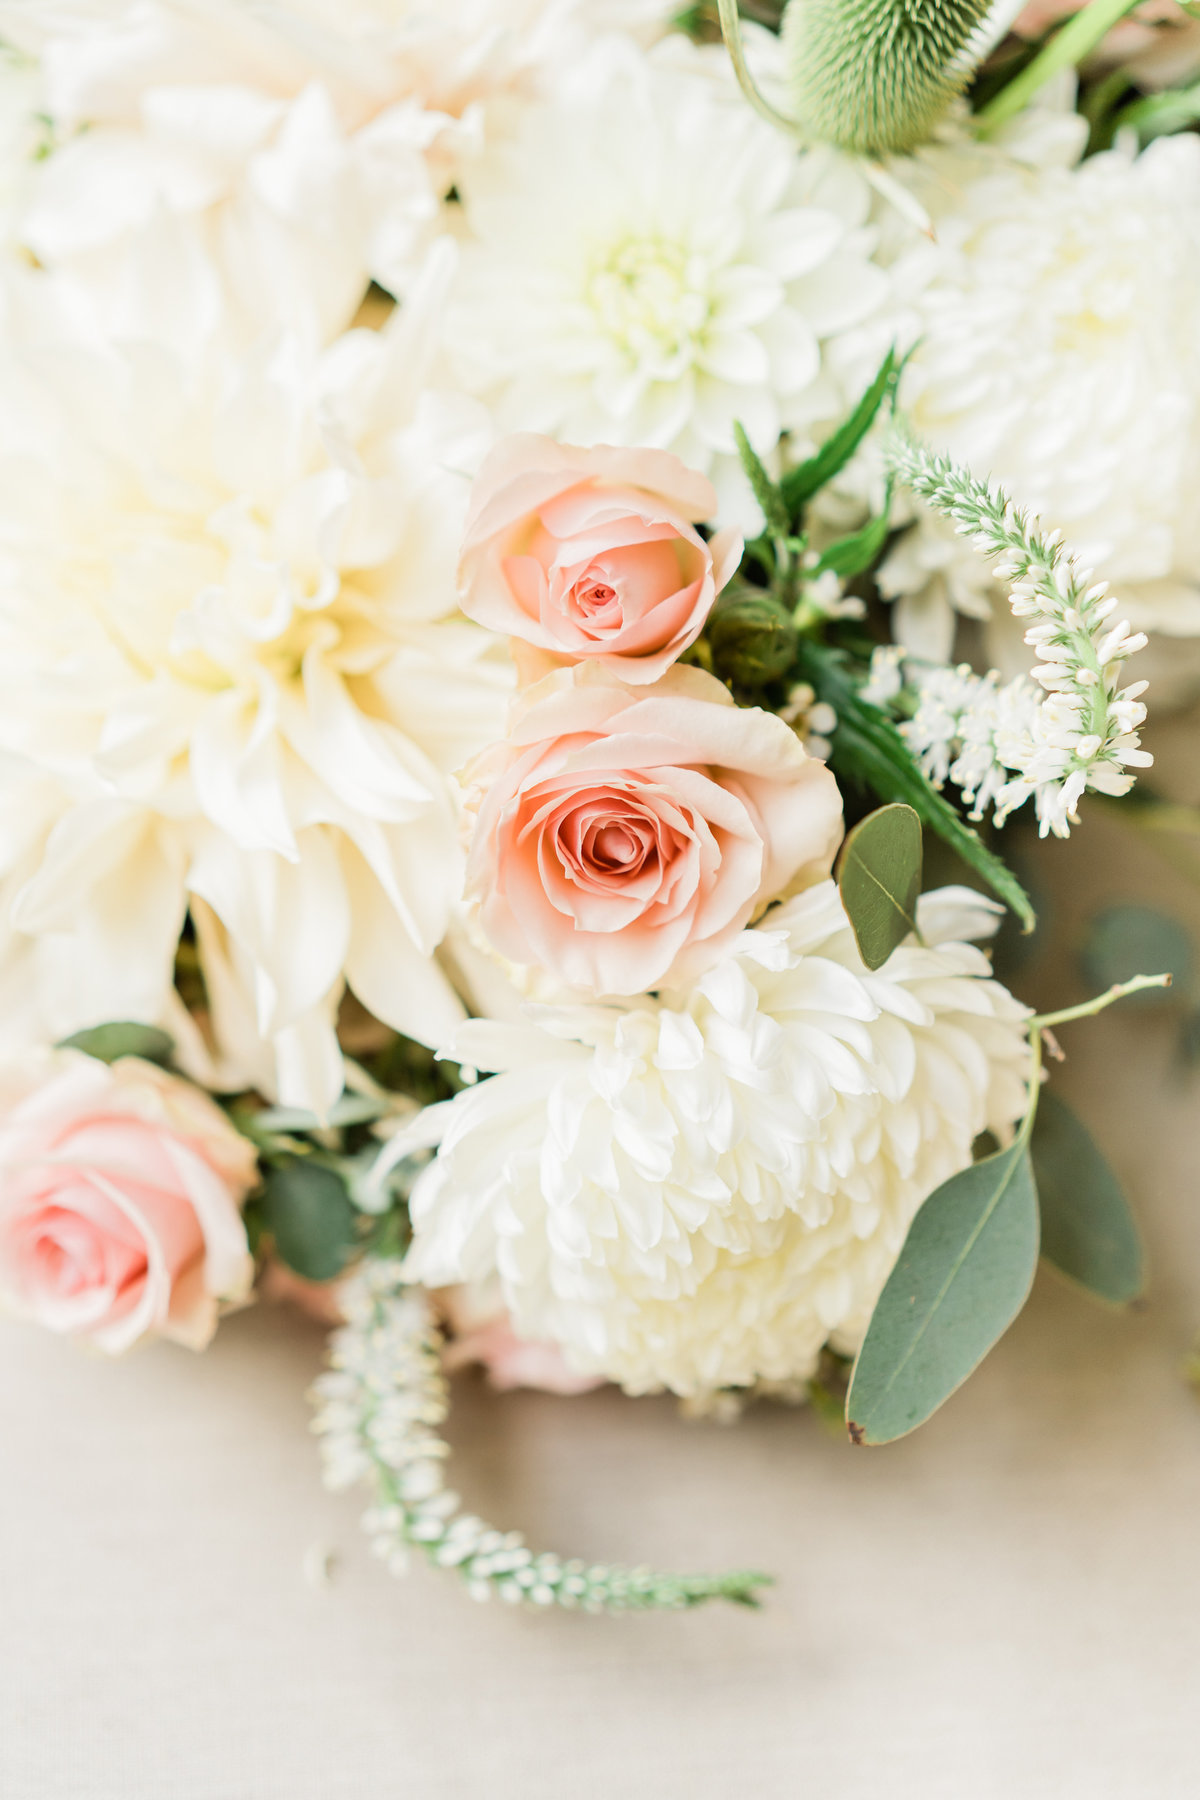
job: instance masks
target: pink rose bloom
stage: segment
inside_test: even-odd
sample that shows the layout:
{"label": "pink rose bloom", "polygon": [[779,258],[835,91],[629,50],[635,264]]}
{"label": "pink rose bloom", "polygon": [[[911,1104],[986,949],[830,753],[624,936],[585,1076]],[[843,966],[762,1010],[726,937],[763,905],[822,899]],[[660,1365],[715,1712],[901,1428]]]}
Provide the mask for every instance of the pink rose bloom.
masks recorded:
{"label": "pink rose bloom", "polygon": [[602,669],[586,664],[548,676],[517,699],[507,739],[480,755],[467,774],[477,815],[468,860],[468,887],[480,906],[480,924],[495,949],[515,962],[539,966],[572,985],[604,994],[635,994],[690,975],[712,962],[761,906],[796,881],[827,876],[842,830],[840,793],[826,766],[808,757],[794,733],[777,716],[736,705],[723,685],[698,669],[676,666],[651,690],[630,688]]}
{"label": "pink rose bloom", "polygon": [[579,1395],[605,1385],[603,1377],[576,1374],[568,1366],[557,1344],[521,1339],[516,1336],[507,1312],[484,1308],[462,1287],[446,1289],[438,1297],[454,1335],[445,1350],[443,1360],[448,1371],[472,1364],[482,1365],[492,1385],[499,1390],[529,1388],[567,1396]]}
{"label": "pink rose bloom", "polygon": [[254,1274],[239,1206],[257,1180],[256,1152],[205,1094],[181,1079],[133,1057],[109,1065],[70,1049],[48,1056],[41,1078],[6,1097],[0,1112],[0,1293],[14,1310],[57,1331],[80,1336],[107,1352],[120,1352],[148,1335],[160,1334],[198,1350],[215,1330],[219,1302],[246,1299]]}
{"label": "pink rose bloom", "polygon": [[693,526],[714,514],[718,499],[709,481],[663,450],[571,447],[531,433],[505,438],[488,456],[474,485],[459,570],[462,610],[473,620],[563,661],[593,660],[633,684],[654,682],[700,634],[718,593],[736,570],[743,550],[740,535],[727,530],[707,544]]}

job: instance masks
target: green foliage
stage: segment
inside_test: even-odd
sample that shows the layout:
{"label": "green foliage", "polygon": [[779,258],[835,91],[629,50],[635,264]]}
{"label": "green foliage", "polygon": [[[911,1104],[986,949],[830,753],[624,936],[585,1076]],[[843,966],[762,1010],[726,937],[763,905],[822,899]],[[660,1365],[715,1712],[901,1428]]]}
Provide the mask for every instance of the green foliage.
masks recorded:
{"label": "green foliage", "polygon": [[767,529],[774,537],[786,538],[790,532],[790,520],[778,486],[772,479],[751,445],[741,422],[735,421],[733,429],[740,462],[765,518]]}
{"label": "green foliage", "polygon": [[359,1242],[359,1215],[350,1198],[345,1182],[334,1170],[310,1159],[297,1158],[279,1163],[267,1172],[261,1194],[253,1201],[259,1227],[273,1239],[276,1254],[289,1267],[304,1278],[319,1282],[331,1280],[342,1272]]}
{"label": "green foliage", "polygon": [[1174,133],[1188,128],[1200,121],[1200,83],[1181,90],[1170,90],[1144,96],[1126,106],[1112,118],[1110,137],[1123,128],[1131,127],[1136,130],[1141,143],[1145,144],[1157,137]]}
{"label": "green foliage", "polygon": [[904,804],[890,804],[867,816],[848,833],[839,861],[838,882],[842,901],[864,963],[871,971],[880,968],[911,933],[919,935],[915,916],[922,875],[922,831],[916,811]]}
{"label": "green foliage", "polygon": [[967,1378],[1019,1313],[1032,1286],[1039,1246],[1038,1203],[1025,1128],[1008,1148],[959,1172],[934,1192],[917,1213],[898,1261],[876,1307],[854,1370],[847,1402],[847,1428],[855,1443],[871,1445],[894,1441],[923,1423]]}
{"label": "green foliage", "polygon": [[1020,114],[1043,85],[1067,69],[1073,69],[1089,55],[1119,20],[1140,4],[1142,0],[1090,0],[1040,47],[1037,55],[981,109],[976,118],[986,130],[994,130]]}
{"label": "green foliage", "polygon": [[1152,908],[1136,905],[1117,905],[1101,911],[1090,923],[1079,955],[1088,985],[1106,989],[1145,969],[1159,969],[1172,975],[1172,990],[1150,989],[1139,995],[1140,1005],[1159,1006],[1172,1003],[1190,984],[1193,957],[1189,932],[1179,921]]}
{"label": "green foliage", "polygon": [[817,572],[831,570],[845,581],[873,567],[882,552],[891,528],[889,520],[892,485],[889,481],[882,512],[868,520],[862,527],[833,543],[821,554]]}
{"label": "green foliage", "polygon": [[1104,1300],[1120,1306],[1139,1296],[1144,1282],[1143,1255],[1137,1229],[1117,1178],[1085,1127],[1066,1104],[1050,1093],[1041,1096],[1032,1137],[1032,1155],[1041,1212],[1041,1254],[1061,1272]]}
{"label": "green foliage", "polygon": [[165,1066],[169,1062],[174,1048],[173,1040],[168,1033],[156,1027],[130,1021],[113,1021],[82,1030],[63,1040],[60,1047],[77,1049],[105,1063],[112,1063],[123,1057],[136,1057]]}
{"label": "green foliage", "polygon": [[787,513],[793,524],[799,523],[804,507],[818,491],[838,475],[856,451],[876,417],[885,399],[893,396],[901,365],[890,348],[874,379],[850,415],[830,436],[814,455],[785,474],[779,486]]}
{"label": "green foliage", "polygon": [[797,669],[800,676],[814,687],[819,699],[832,705],[839,721],[832,735],[830,764],[836,776],[874,794],[883,802],[902,802],[912,807],[924,825],[930,828],[1014,911],[1028,932],[1037,923],[1031,902],[1017,878],[924,776],[895,725],[878,709],[862,701],[843,652],[803,638],[798,647]]}
{"label": "green foliage", "polygon": [[927,140],[970,74],[968,48],[973,34],[990,11],[990,0],[790,0],[781,23],[792,108],[798,129],[807,137],[873,156],[907,150]]}

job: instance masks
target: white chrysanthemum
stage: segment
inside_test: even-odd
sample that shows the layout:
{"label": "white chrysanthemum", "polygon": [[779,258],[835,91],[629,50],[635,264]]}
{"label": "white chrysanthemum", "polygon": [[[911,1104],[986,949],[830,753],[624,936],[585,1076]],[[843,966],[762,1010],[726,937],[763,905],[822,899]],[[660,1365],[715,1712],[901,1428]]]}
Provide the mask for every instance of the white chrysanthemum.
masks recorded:
{"label": "white chrysanthemum", "polygon": [[286,339],[239,359],[200,357],[190,365],[149,347],[28,342],[0,374],[0,748],[8,753],[0,863],[7,1015],[54,1037],[105,1017],[163,1017],[184,908],[192,909],[219,1031],[246,1074],[304,1104],[323,1105],[341,1086],[332,1020],[344,978],[379,1017],[414,1036],[438,1036],[462,1014],[431,958],[462,887],[452,769],[501,731],[509,676],[491,637],[454,613],[454,568],[471,464],[486,445],[486,423],[471,402],[421,389],[423,344],[442,293],[436,281],[380,333],[352,332],[316,357]]}
{"label": "white chrysanthemum", "polygon": [[961,940],[991,932],[998,907],[961,888],[925,896],[919,914],[925,946],[907,943],[874,975],[863,968],[833,883],[825,883],[773,912],[691,990],[622,1007],[578,1004],[529,1011],[523,1024],[468,1023],[455,1038],[454,1054],[499,1073],[428,1113],[389,1150],[392,1159],[422,1139],[442,1146],[413,1189],[411,1273],[427,1283],[497,1284],[519,1335],[558,1342],[575,1368],[612,1377],[634,1392],[666,1386],[684,1394],[810,1375],[823,1344],[855,1349],[917,1207],[936,1185],[971,1161],[973,1140],[986,1126],[1003,1137],[1024,1111],[1028,1059],[1023,1008],[992,978],[985,955]]}
{"label": "white chrysanthemum", "polygon": [[647,25],[663,9],[644,0],[387,0],[203,0],[1,0],[0,33],[40,60],[50,153],[36,166],[20,227],[21,240],[44,266],[67,274],[87,291],[108,329],[143,336],[211,329],[219,321],[246,343],[270,325],[302,326],[325,340],[349,323],[371,278],[402,286],[465,146],[480,135],[479,103],[502,91],[535,92],[561,57],[577,54],[592,34],[616,24]]}
{"label": "white chrysanthemum", "polygon": [[824,152],[803,153],[748,108],[724,62],[673,40],[648,57],[614,38],[564,72],[551,98],[514,110],[506,136],[498,127],[484,156],[466,162],[460,176],[464,254],[446,339],[457,375],[493,406],[502,427],[543,431],[583,445],[599,442],[671,448],[694,467],[722,475],[713,462],[735,452],[734,423],[740,420],[759,454],[772,454],[782,431],[836,415],[843,402],[822,349],[873,311],[886,283],[870,260],[869,189],[850,163]]}
{"label": "white chrysanthemum", "polygon": [[[913,306],[902,327],[920,338],[904,379],[902,398],[918,436],[981,475],[989,475],[1066,537],[1085,563],[1118,585],[1135,624],[1177,635],[1200,633],[1200,520],[1194,499],[1200,480],[1200,339],[1194,326],[1200,303],[1200,141],[1188,135],[1156,141],[1138,156],[1122,148],[1076,163],[1086,126],[1046,110],[1019,121],[1001,145],[951,144],[926,151],[908,168],[911,185],[934,219],[936,241],[921,240],[900,257],[890,272]],[[928,650],[938,637],[939,585],[959,609],[978,616],[987,578],[945,555],[936,541],[891,561],[892,580],[919,581],[924,562],[931,580],[919,584],[926,605],[909,605],[905,632],[915,651]]]}

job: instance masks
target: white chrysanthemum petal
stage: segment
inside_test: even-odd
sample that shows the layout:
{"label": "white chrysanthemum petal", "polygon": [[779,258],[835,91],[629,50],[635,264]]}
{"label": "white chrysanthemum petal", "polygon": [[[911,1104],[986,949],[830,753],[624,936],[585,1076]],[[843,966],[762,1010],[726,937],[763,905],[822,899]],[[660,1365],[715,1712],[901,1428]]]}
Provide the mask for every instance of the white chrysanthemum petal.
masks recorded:
{"label": "white chrysanthemum petal", "polygon": [[802,154],[744,105],[724,58],[671,41],[660,55],[640,56],[627,41],[610,40],[564,71],[551,96],[513,111],[460,173],[463,261],[446,328],[449,353],[459,380],[494,406],[502,426],[543,431],[573,442],[659,445],[716,474],[735,450],[733,423],[740,420],[760,454],[772,453],[782,428],[805,427],[839,404],[824,378],[823,346],[874,311],[885,295],[886,279],[872,264],[864,183],[822,151]]}
{"label": "white chrysanthemum petal", "polygon": [[[970,1162],[975,1136],[986,1127],[1003,1137],[1024,1109],[1028,1059],[1024,1010],[994,981],[980,952],[945,935],[954,925],[991,932],[995,912],[960,888],[924,898],[931,941],[904,946],[874,975],[864,970],[832,882],[779,907],[693,988],[624,1007],[561,1006],[553,1035],[537,1022],[464,1026],[452,1052],[503,1072],[458,1095],[434,1123],[415,1126],[411,1148],[441,1133],[441,1150],[414,1187],[411,1273],[430,1284],[496,1281],[521,1335],[558,1342],[578,1369],[607,1375],[637,1392],[664,1385],[683,1393],[810,1375],[822,1343],[854,1348],[918,1205],[941,1180]],[[388,1148],[392,1159],[410,1146],[404,1134]]]}
{"label": "white chrysanthemum petal", "polygon": [[[892,263],[891,274],[909,309],[896,329],[917,340],[901,396],[920,436],[978,474],[993,479],[1063,534],[1086,564],[1120,583],[1137,623],[1178,635],[1200,634],[1200,534],[1193,499],[1200,476],[1200,346],[1193,326],[1200,297],[1200,143],[1186,134],[1159,139],[1137,156],[1124,146],[1079,162],[1083,122],[1045,109],[1029,114],[998,144],[951,143],[926,150],[910,164],[908,178],[935,221],[936,240],[914,240]],[[883,571],[885,592],[904,596],[898,630],[914,654],[949,660],[946,602],[972,617],[985,617],[996,592],[985,564],[941,525],[925,518],[892,553]],[[1063,153],[1050,155],[1036,129],[1039,119],[1063,135]],[[996,660],[1012,665],[997,639]]]}

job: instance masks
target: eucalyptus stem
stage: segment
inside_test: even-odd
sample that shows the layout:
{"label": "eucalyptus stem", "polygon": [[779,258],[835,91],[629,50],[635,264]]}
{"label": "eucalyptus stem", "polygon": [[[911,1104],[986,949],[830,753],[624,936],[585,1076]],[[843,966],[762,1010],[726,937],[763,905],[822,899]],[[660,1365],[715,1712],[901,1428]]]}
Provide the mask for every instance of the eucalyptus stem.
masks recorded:
{"label": "eucalyptus stem", "polygon": [[1077,66],[1099,43],[1112,27],[1142,0],[1091,0],[1088,4],[1062,27],[1024,68],[981,109],[975,120],[983,135],[988,135],[1019,114],[1043,85],[1063,70]]}
{"label": "eucalyptus stem", "polygon": [[1075,1020],[1096,1015],[1124,997],[1149,989],[1170,987],[1173,979],[1170,972],[1156,975],[1141,975],[1114,985],[1100,995],[1086,1002],[1050,1013],[1035,1015],[1030,1021],[1031,1030],[1038,1032]]}
{"label": "eucalyptus stem", "polygon": [[721,32],[739,84],[746,98],[758,113],[769,122],[795,136],[797,131],[795,122],[787,118],[768,102],[755,81],[747,61],[742,37],[738,0],[718,0],[718,13]]}

